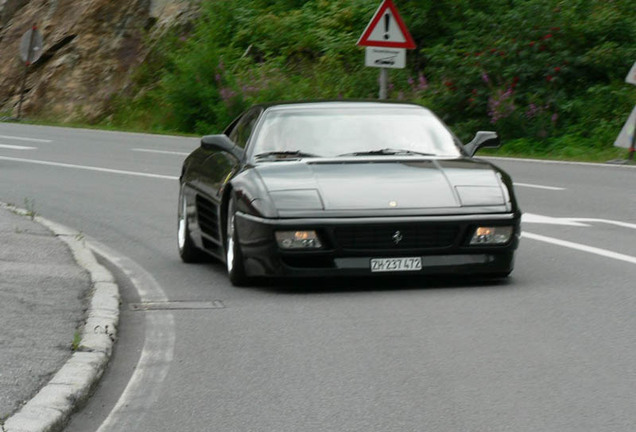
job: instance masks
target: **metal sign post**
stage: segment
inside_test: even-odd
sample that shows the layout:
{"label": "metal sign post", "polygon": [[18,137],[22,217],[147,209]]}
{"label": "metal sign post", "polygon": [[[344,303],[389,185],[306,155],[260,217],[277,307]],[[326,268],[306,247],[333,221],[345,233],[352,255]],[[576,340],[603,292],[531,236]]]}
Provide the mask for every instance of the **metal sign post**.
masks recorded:
{"label": "metal sign post", "polygon": [[379,100],[383,100],[387,99],[388,79],[388,72],[387,68],[381,68],[380,71],[380,76],[379,81],[380,79]]}
{"label": "metal sign post", "polygon": [[43,41],[41,33],[38,31],[36,23],[34,24],[31,29],[26,32],[21,39],[20,50],[20,56],[25,65],[24,70],[19,102],[18,107],[18,114],[17,119],[21,120],[21,114],[29,66],[37,61],[41,57]]}
{"label": "metal sign post", "polygon": [[392,0],[384,0],[365,29],[356,45],[366,47],[365,66],[380,68],[379,85],[379,99],[386,99],[388,91],[388,68],[405,68],[405,49],[414,49],[416,46]]}

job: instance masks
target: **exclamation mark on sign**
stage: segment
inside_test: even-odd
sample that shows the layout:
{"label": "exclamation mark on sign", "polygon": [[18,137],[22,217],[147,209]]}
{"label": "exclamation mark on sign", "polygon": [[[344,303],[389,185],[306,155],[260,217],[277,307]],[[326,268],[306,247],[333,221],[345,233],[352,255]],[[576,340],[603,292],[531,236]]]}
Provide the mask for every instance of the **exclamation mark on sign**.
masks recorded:
{"label": "exclamation mark on sign", "polygon": [[387,10],[387,12],[384,17],[385,25],[385,30],[384,39],[387,40],[390,38],[389,30],[390,20],[390,14]]}

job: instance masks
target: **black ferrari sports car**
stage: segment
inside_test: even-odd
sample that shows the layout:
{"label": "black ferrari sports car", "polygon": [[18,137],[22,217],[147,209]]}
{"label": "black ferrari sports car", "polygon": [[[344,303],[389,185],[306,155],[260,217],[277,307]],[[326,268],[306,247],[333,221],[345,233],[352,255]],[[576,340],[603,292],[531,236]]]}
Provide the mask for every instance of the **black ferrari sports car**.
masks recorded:
{"label": "black ferrari sports car", "polygon": [[511,178],[494,164],[471,157],[479,148],[500,146],[496,132],[478,132],[470,143],[463,146],[446,125],[427,108],[408,103],[332,101],[272,104],[253,106],[232,122],[222,134],[204,136],[199,147],[185,159],[181,172],[178,211],[178,249],[183,262],[197,262],[210,255],[226,263],[230,281],[236,285],[246,285],[253,277],[464,274],[503,278],[513,270],[515,250],[519,244],[521,212],[514,195]]}

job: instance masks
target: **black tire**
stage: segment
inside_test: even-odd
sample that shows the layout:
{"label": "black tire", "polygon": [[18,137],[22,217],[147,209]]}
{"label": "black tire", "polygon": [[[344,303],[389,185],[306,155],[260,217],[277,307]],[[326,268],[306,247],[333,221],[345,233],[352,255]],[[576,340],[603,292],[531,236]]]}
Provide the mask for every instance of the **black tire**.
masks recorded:
{"label": "black tire", "polygon": [[236,207],[234,198],[232,197],[229,202],[226,220],[226,235],[225,250],[226,264],[229,280],[235,286],[241,287],[249,285],[249,278],[246,276],[243,257],[239,243],[237,230],[234,222],[235,218]]}
{"label": "black tire", "polygon": [[181,188],[179,196],[178,217],[177,242],[180,258],[185,263],[197,263],[204,262],[207,257],[206,253],[194,245],[190,232],[186,209],[187,203],[185,195]]}

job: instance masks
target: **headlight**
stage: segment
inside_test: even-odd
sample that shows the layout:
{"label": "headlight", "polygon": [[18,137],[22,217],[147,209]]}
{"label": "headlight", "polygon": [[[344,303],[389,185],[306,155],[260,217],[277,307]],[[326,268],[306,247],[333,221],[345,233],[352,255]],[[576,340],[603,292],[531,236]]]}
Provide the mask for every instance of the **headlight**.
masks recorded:
{"label": "headlight", "polygon": [[482,227],[477,227],[471,240],[469,245],[499,245],[508,243],[513,233],[513,226],[494,226],[488,227],[484,226]]}
{"label": "headlight", "polygon": [[277,231],[275,235],[278,245],[282,249],[318,249],[322,247],[322,245],[315,231]]}

